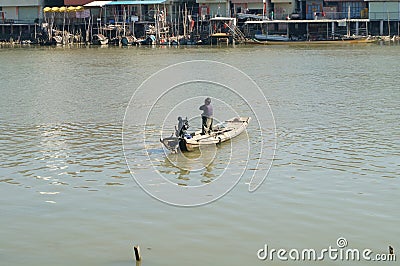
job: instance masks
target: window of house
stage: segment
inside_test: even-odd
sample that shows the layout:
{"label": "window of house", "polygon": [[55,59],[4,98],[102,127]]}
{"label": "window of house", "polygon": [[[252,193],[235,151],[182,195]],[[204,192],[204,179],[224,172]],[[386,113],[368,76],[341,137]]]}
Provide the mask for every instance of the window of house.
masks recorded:
{"label": "window of house", "polygon": [[344,18],[348,18],[349,9],[350,7],[350,18],[360,18],[361,16],[361,11],[364,7],[363,6],[363,2],[342,2],[341,5],[341,11],[343,15]]}
{"label": "window of house", "polygon": [[311,3],[313,4],[307,4],[307,10],[306,19],[314,19],[317,14],[317,16],[322,12],[322,8],[320,4]]}

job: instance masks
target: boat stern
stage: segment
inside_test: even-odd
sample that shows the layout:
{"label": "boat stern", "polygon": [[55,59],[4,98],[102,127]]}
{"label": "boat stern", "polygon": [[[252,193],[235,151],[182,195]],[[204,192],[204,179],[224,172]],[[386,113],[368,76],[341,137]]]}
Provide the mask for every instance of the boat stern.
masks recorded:
{"label": "boat stern", "polygon": [[166,148],[171,151],[176,152],[177,152],[178,148],[180,145],[180,143],[181,139],[177,137],[168,137],[163,139],[161,137],[160,141],[164,146]]}

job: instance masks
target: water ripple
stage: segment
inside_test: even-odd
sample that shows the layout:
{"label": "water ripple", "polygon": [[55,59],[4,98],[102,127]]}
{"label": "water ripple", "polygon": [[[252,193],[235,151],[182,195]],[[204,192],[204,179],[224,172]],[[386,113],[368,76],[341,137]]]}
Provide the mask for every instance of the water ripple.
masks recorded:
{"label": "water ripple", "polygon": [[[123,179],[130,178],[122,152],[121,137],[121,126],[115,124],[77,123],[59,124],[22,125],[16,124],[2,124],[0,141],[2,148],[0,166],[3,170],[1,181],[9,184],[32,185],[39,180],[52,185],[72,185],[89,189],[100,184],[111,185],[124,185]],[[89,185],[80,185],[87,182],[91,180]],[[119,182],[114,182],[113,180],[118,178]]]}
{"label": "water ripple", "polygon": [[360,175],[370,175],[393,178],[397,177],[397,173],[394,169],[399,166],[399,158],[398,145],[394,139],[385,135],[389,132],[382,133],[382,131],[369,130],[364,128],[356,128],[345,126],[340,127],[331,125],[328,127],[321,127],[321,126],[291,129],[287,128],[278,128],[278,138],[279,146],[277,156],[274,165],[279,166],[293,165],[299,167],[299,170],[311,170],[310,165],[314,168],[331,169],[331,170],[349,172]]}

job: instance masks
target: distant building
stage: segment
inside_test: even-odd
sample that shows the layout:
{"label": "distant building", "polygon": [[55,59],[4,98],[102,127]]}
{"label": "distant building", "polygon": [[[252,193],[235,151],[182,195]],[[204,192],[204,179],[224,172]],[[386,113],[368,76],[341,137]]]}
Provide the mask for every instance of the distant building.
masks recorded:
{"label": "distant building", "polygon": [[60,7],[64,5],[64,0],[46,0],[45,1],[44,0],[45,6],[52,7]]}
{"label": "distant building", "polygon": [[44,0],[0,0],[0,10],[2,11],[1,16],[2,23],[32,23],[40,18],[42,14],[42,9],[44,6]]}
{"label": "distant building", "polygon": [[232,9],[231,14],[234,15],[240,13],[246,14],[250,14],[263,15],[263,5],[267,6],[267,1],[259,0],[230,0],[231,5]]}
{"label": "distant building", "polygon": [[27,24],[37,22],[42,18],[43,10],[44,6],[59,6],[63,5],[64,0],[0,0],[0,11],[1,15],[0,19],[0,23],[25,23]]}
{"label": "distant building", "polygon": [[369,17],[371,21],[382,21],[380,20],[386,21],[388,20],[399,21],[400,17],[400,1],[398,0],[366,0],[369,4]]}
{"label": "distant building", "polygon": [[370,24],[372,32],[377,35],[400,35],[400,0],[365,0],[368,4],[368,16],[371,22]]}
{"label": "distant building", "polygon": [[230,10],[229,1],[227,0],[196,0],[196,4],[197,2],[199,6],[199,15],[201,20],[203,20],[207,19],[211,17],[221,16],[222,17],[230,16]]}
{"label": "distant building", "polygon": [[[298,1],[294,0],[271,0],[271,4],[273,8],[269,11],[268,17],[275,19],[283,20],[291,17],[291,14],[296,13],[297,7],[296,2]],[[312,2],[316,2],[318,1],[314,1]],[[273,15],[272,13],[273,10]]]}
{"label": "distant building", "polygon": [[333,19],[337,19],[352,18],[352,19],[367,18],[368,14],[367,13],[367,3],[363,0],[351,0],[353,1],[345,0],[325,0],[324,10],[323,11],[327,18]]}

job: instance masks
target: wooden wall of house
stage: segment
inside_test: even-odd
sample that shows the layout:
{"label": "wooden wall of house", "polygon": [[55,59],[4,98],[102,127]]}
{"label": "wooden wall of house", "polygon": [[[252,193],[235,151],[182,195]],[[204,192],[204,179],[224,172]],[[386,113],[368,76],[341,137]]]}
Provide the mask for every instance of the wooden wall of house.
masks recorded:
{"label": "wooden wall of house", "polygon": [[45,6],[48,7],[59,7],[64,6],[64,0],[45,0],[44,3]]}

